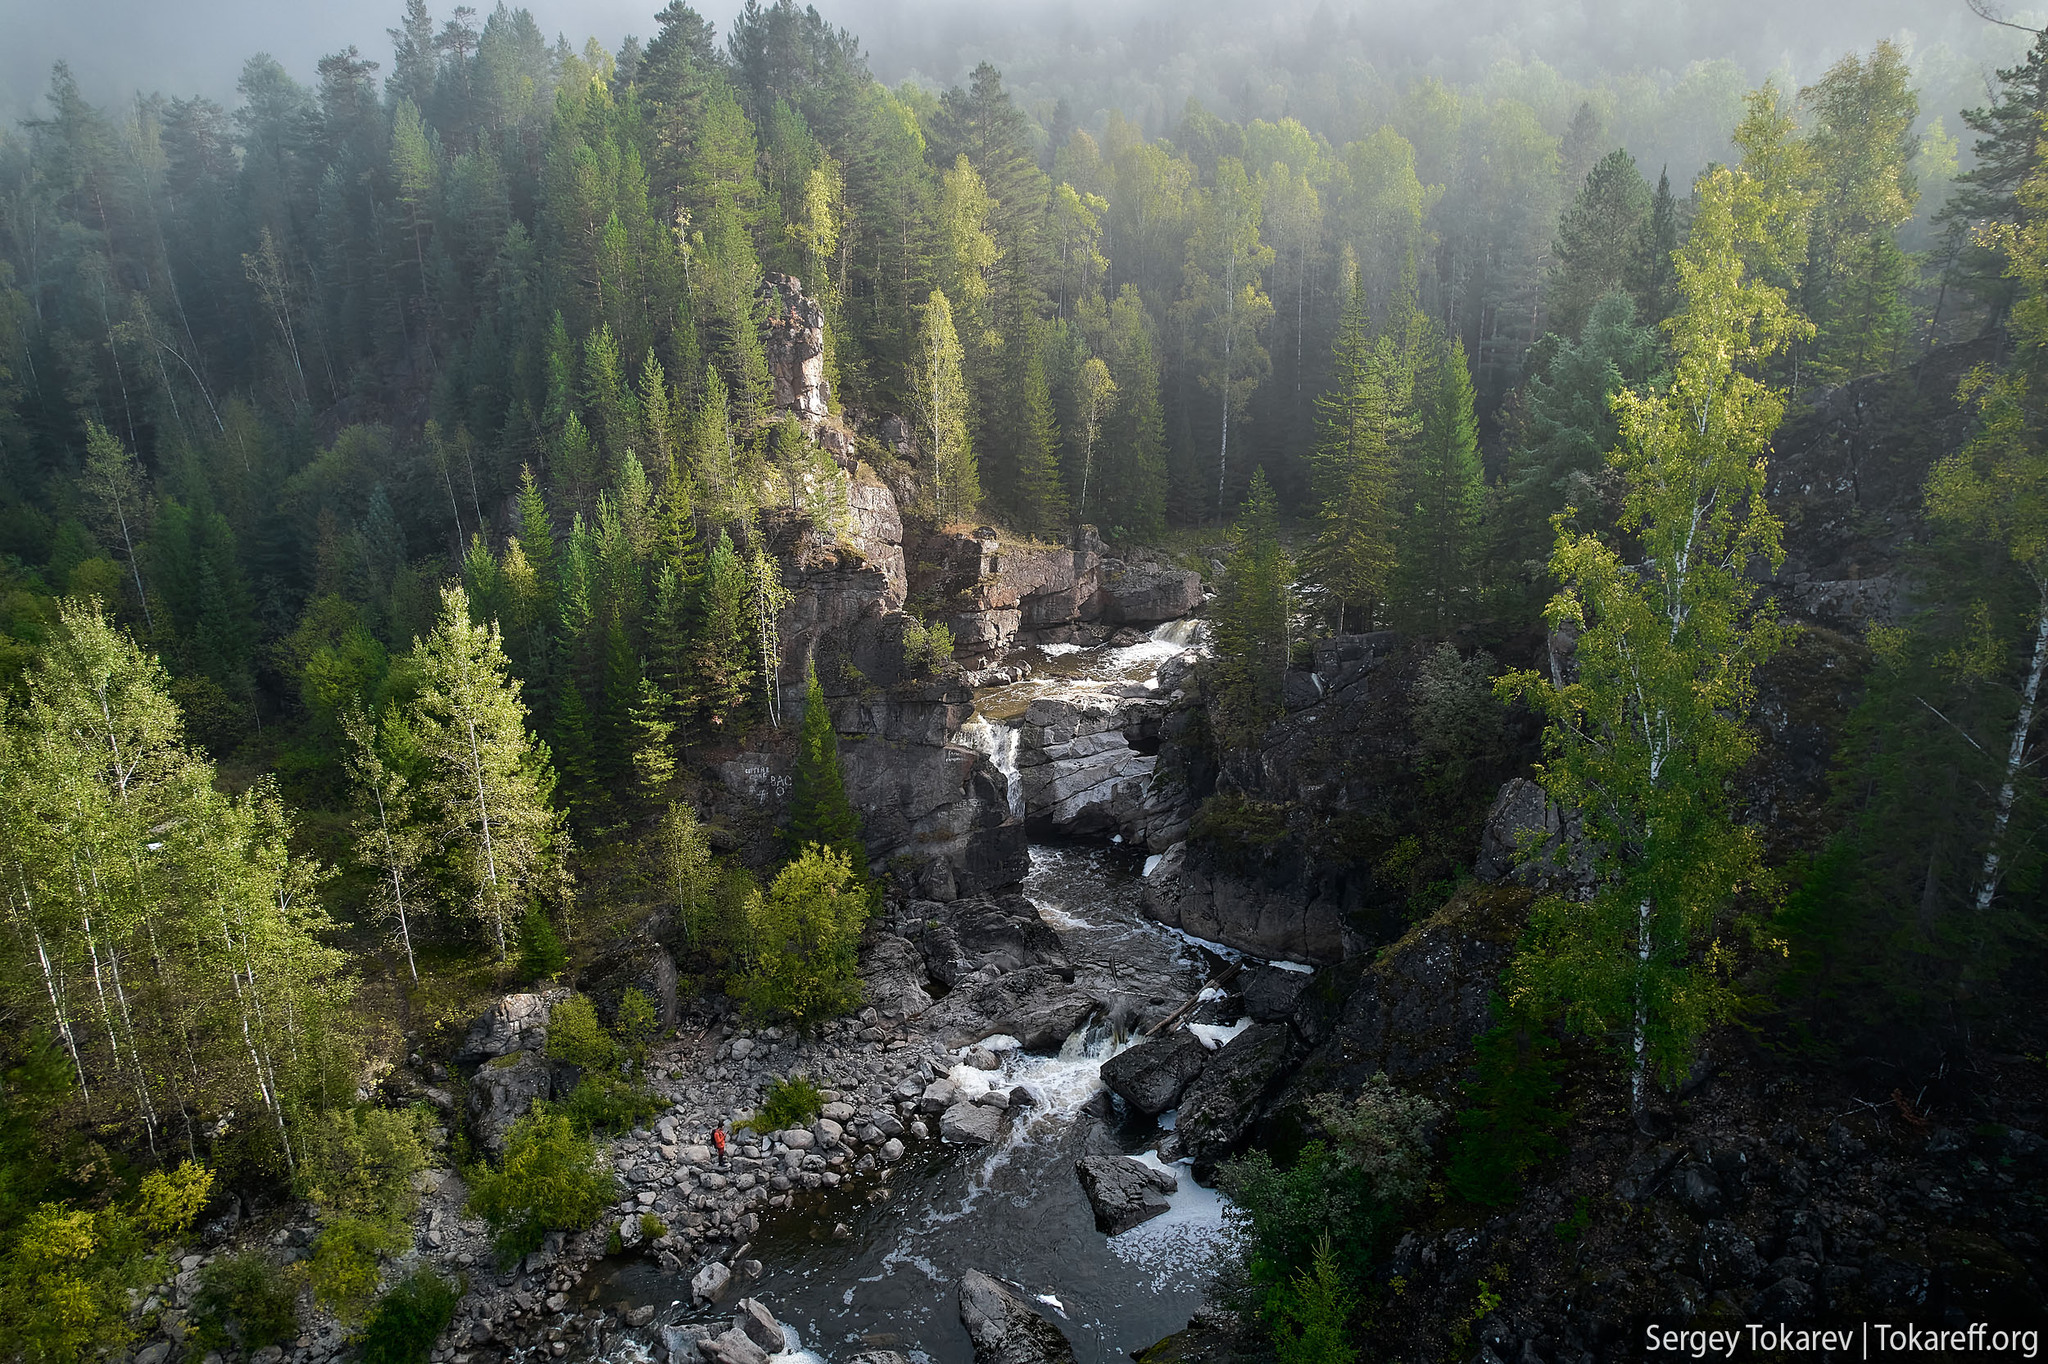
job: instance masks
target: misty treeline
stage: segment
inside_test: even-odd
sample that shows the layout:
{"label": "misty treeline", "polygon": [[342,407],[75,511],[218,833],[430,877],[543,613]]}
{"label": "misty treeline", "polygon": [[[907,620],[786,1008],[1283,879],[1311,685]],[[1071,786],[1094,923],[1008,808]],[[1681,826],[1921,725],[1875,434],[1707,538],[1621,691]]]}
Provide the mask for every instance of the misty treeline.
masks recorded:
{"label": "misty treeline", "polygon": [[[991,64],[944,92],[872,80],[858,42],[811,10],[750,2],[724,38],[678,0],[617,53],[547,41],[524,10],[435,14],[412,0],[381,62],[353,48],[323,60],[310,87],[262,55],[243,67],[238,106],[155,95],[95,108],[59,66],[40,117],[0,139],[0,864],[8,1054],[5,1213],[104,1193],[83,1149],[209,1157],[240,1178],[291,1179],[352,1095],[368,1040],[327,915],[389,929],[392,973],[443,985],[450,959],[503,979],[549,975],[636,897],[670,915],[708,970],[765,1014],[842,1006],[868,889],[821,692],[806,694],[785,863],[766,888],[712,851],[689,800],[690,761],[784,718],[779,630],[789,529],[843,536],[855,456],[893,479],[924,526],[988,520],[1051,540],[1086,522],[1126,545],[1237,520],[1215,615],[1221,743],[1254,742],[1303,634],[1399,627],[1440,639],[1483,617],[1533,625],[1560,579],[1610,615],[1643,608],[1614,554],[1647,555],[1695,591],[1656,460],[1693,450],[1712,521],[1755,503],[1751,465],[1784,402],[1990,326],[2040,327],[2037,117],[2048,103],[2048,42],[1998,78],[1965,170],[1893,45],[1847,55],[1798,90],[1700,67],[1680,79],[1377,84],[1310,117],[1227,122],[1190,100],[1169,129],[1020,108]],[[2037,681],[2008,686],[2039,611],[2040,548],[2024,459],[2037,400],[2028,351],[1980,388],[1992,425],[1935,502],[1981,551],[1956,571],[1968,638],[1902,630],[1879,640],[1920,751],[1877,724],[1862,790],[1907,784],[1947,736],[1910,706],[1945,685],[1986,761],[2023,717],[2003,774],[1941,750],[1963,798],[1939,832],[1900,836],[1896,801],[1859,811],[1858,836],[1977,898],[2034,865],[2001,840],[2033,823],[2020,761]],[[835,456],[778,404],[762,330],[785,274],[822,307]],[[105,1309],[56,1358],[117,1338],[124,1255],[46,1263],[18,1236],[0,1266],[0,1317],[20,1323],[66,1274]],[[1739,573],[1709,582],[1727,636],[1689,635],[1659,682],[1751,635]],[[1721,731],[1689,779],[1619,803],[1719,796],[1749,741]],[[1537,983],[1627,1015],[1627,979],[1564,962]],[[1705,880],[1748,877],[1754,851],[1736,835],[1683,852]],[[1718,908],[1704,892],[1657,928],[1675,962]],[[1705,1016],[1651,1019],[1647,1056],[1668,1064]],[[1766,558],[1775,542],[1743,521],[1715,533]],[[1591,676],[1572,706],[1628,711]],[[1602,921],[1620,943],[1636,910],[1616,898]],[[1561,762],[1562,796],[1607,779]],[[1727,391],[1759,404],[1732,417],[1699,396]],[[915,667],[950,664],[936,627]]]}

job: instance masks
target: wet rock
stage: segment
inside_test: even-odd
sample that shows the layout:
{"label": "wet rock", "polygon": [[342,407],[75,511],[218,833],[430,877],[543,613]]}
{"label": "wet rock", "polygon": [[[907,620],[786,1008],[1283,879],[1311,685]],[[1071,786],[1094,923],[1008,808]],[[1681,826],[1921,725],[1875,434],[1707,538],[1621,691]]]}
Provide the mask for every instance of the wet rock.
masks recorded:
{"label": "wet rock", "polygon": [[1176,1191],[1179,1179],[1170,1171],[1157,1169],[1116,1152],[1092,1150],[1075,1161],[1076,1173],[1091,1205],[1098,1231],[1115,1236],[1171,1209],[1165,1195]]}
{"label": "wet rock", "polygon": [[738,1302],[735,1325],[763,1350],[771,1354],[781,1354],[787,1345],[783,1328],[769,1311],[755,1298],[743,1298]]}
{"label": "wet rock", "polygon": [[1326,897],[1305,895],[1298,886],[1273,887],[1215,871],[1181,843],[1167,850],[1145,879],[1142,904],[1148,917],[1191,934],[1267,958],[1301,961],[1319,965],[1336,963],[1344,956],[1342,906]]}
{"label": "wet rock", "polygon": [[1283,1024],[1255,1024],[1216,1052],[1180,1099],[1176,1131],[1181,1151],[1193,1159],[1198,1179],[1211,1176],[1216,1165],[1232,1151],[1249,1130],[1269,1089],[1291,1060],[1294,1048],[1292,1032]]}
{"label": "wet rock", "polygon": [[552,1000],[550,995],[522,993],[505,996],[494,1002],[472,1025],[454,1059],[458,1065],[468,1066],[520,1051],[541,1051],[545,1047],[548,1018]]}
{"label": "wet rock", "polygon": [[939,1123],[942,1140],[969,1145],[986,1145],[992,1143],[1000,1133],[1004,1117],[1003,1110],[971,1101],[957,1101],[945,1110]]}
{"label": "wet rock", "polygon": [[1101,1009],[1101,1002],[1066,981],[1061,972],[1045,966],[1032,966],[976,985],[962,986],[933,1007],[924,1023],[947,1047],[965,1047],[997,1033],[1016,1037],[1027,1050],[1053,1050]]}
{"label": "wet rock", "polygon": [[731,1271],[724,1263],[714,1260],[697,1271],[691,1282],[691,1290],[694,1300],[718,1304],[729,1292],[732,1281]]}
{"label": "wet rock", "polygon": [[518,1050],[495,1057],[480,1067],[472,1078],[467,1089],[467,1112],[472,1140],[493,1157],[502,1157],[510,1127],[528,1113],[534,1101],[547,1099],[552,1091],[551,1068],[543,1056],[534,1051]]}
{"label": "wet rock", "polygon": [[904,938],[888,934],[876,934],[865,944],[861,957],[860,972],[867,1001],[890,1015],[913,1019],[931,1007],[932,999],[927,990],[927,965],[919,949]]}
{"label": "wet rock", "polygon": [[1236,987],[1241,994],[1245,1012],[1256,1022],[1276,1022],[1288,1019],[1294,1012],[1304,991],[1309,988],[1315,977],[1310,973],[1253,964],[1248,964],[1241,974]]}
{"label": "wet rock", "polygon": [[1058,1328],[1040,1316],[1021,1299],[985,1273],[970,1269],[963,1274],[960,1282],[959,1313],[974,1345],[976,1364],[1074,1364],[1074,1351]]}
{"label": "wet rock", "polygon": [[702,1342],[700,1348],[705,1357],[714,1364],[767,1364],[769,1353],[736,1327]]}
{"label": "wet rock", "polygon": [[1103,574],[1102,591],[1105,598],[1101,618],[1110,625],[1150,626],[1181,618],[1196,610],[1202,603],[1202,578],[1198,572],[1160,564],[1128,562]]}
{"label": "wet rock", "polygon": [[892,1164],[901,1159],[905,1151],[904,1143],[896,1137],[891,1137],[882,1143],[880,1150],[880,1156],[884,1161]]}
{"label": "wet rock", "polygon": [[1071,979],[1071,966],[1056,933],[1040,918],[1036,906],[1021,895],[997,897],[970,897],[946,905],[927,901],[915,902],[911,909],[917,918],[916,943],[932,978],[950,989],[977,974],[1002,974],[1044,965]]}
{"label": "wet rock", "polygon": [[1151,1117],[1175,1107],[1190,1084],[1200,1073],[1213,1054],[1195,1037],[1181,1028],[1165,1037],[1152,1039],[1117,1054],[1102,1066],[1101,1073],[1105,1085],[1137,1111]]}

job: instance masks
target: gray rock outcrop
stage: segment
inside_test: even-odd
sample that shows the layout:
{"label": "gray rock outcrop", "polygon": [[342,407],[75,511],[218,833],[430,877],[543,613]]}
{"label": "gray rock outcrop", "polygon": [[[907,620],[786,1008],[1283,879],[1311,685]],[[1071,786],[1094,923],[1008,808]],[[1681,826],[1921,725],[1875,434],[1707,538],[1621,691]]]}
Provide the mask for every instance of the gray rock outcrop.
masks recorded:
{"label": "gray rock outcrop", "polygon": [[503,1156],[509,1129],[529,1112],[534,1101],[548,1099],[553,1091],[551,1067],[539,1051],[520,1050],[501,1055],[481,1065],[471,1079],[467,1091],[467,1113],[472,1141],[494,1158]]}
{"label": "gray rock outcrop", "polygon": [[1215,1168],[1247,1135],[1260,1113],[1263,1102],[1294,1055],[1296,1046],[1292,1030],[1285,1024],[1255,1024],[1218,1050],[1180,1099],[1175,1134],[1178,1151],[1192,1159],[1197,1179],[1211,1179]]}
{"label": "gray rock outcrop", "polygon": [[976,1364],[1074,1364],[1074,1350],[1059,1329],[1032,1310],[1022,1299],[985,1273],[971,1269],[962,1274],[959,1291],[959,1314],[974,1345]]}
{"label": "gray rock outcrop", "polygon": [[1103,1065],[1100,1072],[1105,1085],[1136,1111],[1151,1117],[1177,1106],[1184,1092],[1205,1067],[1212,1054],[1193,1034],[1178,1028],[1168,1036],[1147,1041],[1118,1053]]}
{"label": "gray rock outcrop", "polygon": [[518,1051],[544,1049],[550,1008],[555,995],[519,993],[505,996],[494,1002],[473,1024],[453,1059],[458,1066],[473,1065]]}
{"label": "gray rock outcrop", "polygon": [[1335,963],[1345,956],[1342,907],[1318,891],[1307,893],[1298,884],[1275,887],[1208,869],[1191,857],[1185,841],[1167,850],[1145,879],[1143,905],[1148,916],[1190,934],[1271,959],[1295,960],[1317,965]]}
{"label": "gray rock outcrop", "polygon": [[1201,575],[1193,571],[1155,563],[1109,561],[1102,576],[1103,620],[1110,625],[1151,626],[1182,618],[1197,609],[1203,601]]}

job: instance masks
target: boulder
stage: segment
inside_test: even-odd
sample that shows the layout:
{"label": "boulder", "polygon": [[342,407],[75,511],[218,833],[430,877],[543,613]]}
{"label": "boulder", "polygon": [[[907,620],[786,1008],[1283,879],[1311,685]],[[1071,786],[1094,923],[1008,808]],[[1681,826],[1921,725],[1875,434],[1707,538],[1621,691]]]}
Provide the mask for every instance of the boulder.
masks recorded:
{"label": "boulder", "polygon": [[732,1272],[724,1263],[714,1260],[701,1267],[692,1278],[691,1289],[693,1299],[714,1304],[721,1302],[730,1290],[732,1283]]}
{"label": "boulder", "polygon": [[1184,617],[1202,605],[1202,576],[1194,571],[1150,563],[1127,563],[1104,573],[1102,583],[1104,602],[1102,613],[1104,622],[1112,625],[1149,626]]}
{"label": "boulder", "polygon": [[866,1001],[890,1017],[913,1018],[930,1008],[932,1000],[927,988],[927,963],[918,948],[906,939],[890,934],[873,934],[862,948],[860,970]]}
{"label": "boulder", "polygon": [[1247,964],[1237,985],[1242,997],[1244,1010],[1256,1022],[1274,1022],[1286,1020],[1293,1014],[1304,991],[1308,989],[1314,979],[1312,973],[1286,970],[1268,966]]}
{"label": "boulder", "polygon": [[989,1275],[970,1268],[960,1278],[959,1316],[974,1345],[976,1364],[1075,1364],[1075,1353],[1061,1331]]}
{"label": "boulder", "polygon": [[1064,980],[1063,973],[1047,966],[1033,966],[955,991],[935,1005],[925,1021],[926,1029],[936,1033],[949,1048],[965,1047],[997,1033],[1016,1037],[1027,1051],[1053,1050],[1103,1008],[1099,1000]]}
{"label": "boulder", "polygon": [[1049,966],[1071,979],[1068,957],[1055,932],[1040,918],[1036,906],[1022,895],[971,897],[946,904],[930,901],[912,902],[912,914],[918,919],[917,945],[931,978],[950,990],[977,972],[1002,974],[1040,965]]}
{"label": "boulder", "polygon": [[1284,1024],[1254,1024],[1211,1055],[1207,1065],[1181,1097],[1175,1132],[1181,1150],[1193,1159],[1197,1178],[1209,1178],[1217,1164],[1231,1153],[1249,1131],[1271,1086],[1293,1057],[1293,1032]]}
{"label": "boulder", "polygon": [[494,1158],[502,1157],[510,1127],[528,1113],[534,1101],[547,1099],[553,1091],[551,1068],[545,1058],[535,1051],[520,1050],[499,1056],[481,1066],[470,1081],[467,1093],[467,1111],[472,1141]]}
{"label": "boulder", "polygon": [[1488,812],[1474,869],[1478,880],[1494,883],[1511,880],[1541,891],[1571,894],[1588,890],[1597,878],[1592,849],[1585,841],[1578,813],[1561,809],[1536,782],[1518,776],[1503,784]]}
{"label": "boulder", "polygon": [[1004,1116],[1004,1110],[970,1100],[955,1101],[944,1112],[939,1123],[942,1140],[968,1145],[985,1145],[993,1143],[1000,1133]]}
{"label": "boulder", "polygon": [[1179,1028],[1168,1036],[1149,1040],[1117,1054],[1101,1067],[1101,1076],[1109,1089],[1137,1111],[1151,1117],[1175,1107],[1186,1090],[1208,1062],[1212,1054],[1195,1036]]}
{"label": "boulder", "polygon": [[1264,957],[1323,965],[1340,961],[1344,955],[1343,916],[1341,904],[1297,886],[1273,886],[1221,872],[1190,855],[1187,844],[1180,843],[1166,851],[1145,878],[1142,903],[1147,916],[1187,933]]}
{"label": "boulder", "polygon": [[1075,1161],[1076,1173],[1093,1209],[1097,1230],[1107,1235],[1117,1235],[1170,1210],[1166,1196],[1178,1189],[1178,1179],[1171,1171],[1158,1169],[1113,1151],[1091,1150]]}
{"label": "boulder", "polygon": [[493,1003],[472,1025],[454,1059],[457,1065],[469,1066],[519,1051],[538,1051],[544,1050],[552,996],[521,992],[503,997]]}
{"label": "boulder", "polygon": [[767,1364],[768,1353],[736,1327],[702,1342],[699,1349],[715,1364]]}
{"label": "boulder", "polygon": [[782,1354],[786,1347],[786,1338],[782,1327],[768,1310],[755,1298],[743,1298],[738,1302],[735,1326],[763,1350],[770,1354]]}

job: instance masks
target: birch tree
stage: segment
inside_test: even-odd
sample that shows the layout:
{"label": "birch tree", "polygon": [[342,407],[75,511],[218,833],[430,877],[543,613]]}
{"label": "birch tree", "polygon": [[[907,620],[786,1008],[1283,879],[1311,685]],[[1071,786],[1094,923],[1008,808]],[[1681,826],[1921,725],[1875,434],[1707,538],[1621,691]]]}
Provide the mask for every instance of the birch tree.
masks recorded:
{"label": "birch tree", "polygon": [[1734,1010],[1720,937],[1734,896],[1767,881],[1755,832],[1735,822],[1727,790],[1757,744],[1746,717],[1755,695],[1754,672],[1787,637],[1748,571],[1782,561],[1779,523],[1765,506],[1765,452],[1785,408],[1782,394],[1758,377],[1769,358],[1809,330],[1765,268],[1796,254],[1803,205],[1788,172],[1790,128],[1769,85],[1754,96],[1737,140],[1747,154],[1740,168],[1713,167],[1696,182],[1697,218],[1675,265],[1686,307],[1669,325],[1675,373],[1668,389],[1624,391],[1617,399],[1622,441],[1608,458],[1627,483],[1622,525],[1641,545],[1642,561],[1631,565],[1598,537],[1561,530],[1550,564],[1564,586],[1546,610],[1552,630],[1577,632],[1576,678],[1549,679],[1530,672],[1502,680],[1503,693],[1523,695],[1550,716],[1539,779],[1555,801],[1581,812],[1600,878],[1589,901],[1547,896],[1534,909],[1532,938],[1514,967],[1516,994],[1562,1009],[1569,1025],[1619,1040],[1630,1065],[1632,1107],[1643,1120],[1652,1079],[1682,1074],[1699,1036]]}
{"label": "birch tree", "polygon": [[911,369],[912,402],[926,454],[935,515],[942,526],[973,518],[980,503],[980,486],[976,460],[969,434],[969,405],[960,342],[954,326],[952,310],[945,293],[935,289],[920,310],[917,346]]}
{"label": "birch tree", "polygon": [[466,593],[458,586],[443,589],[441,618],[433,631],[413,650],[422,685],[410,718],[427,770],[421,794],[432,811],[441,844],[450,854],[472,913],[490,934],[502,961],[509,955],[508,927],[521,917],[531,900],[558,896],[567,878],[562,865],[567,837],[560,814],[548,806],[554,780],[546,747],[528,731],[519,682],[511,676],[496,624],[480,625],[471,620]]}
{"label": "birch tree", "polygon": [[371,902],[376,912],[394,921],[412,980],[418,982],[410,929],[423,907],[414,882],[428,849],[428,837],[412,811],[413,787],[402,770],[383,756],[379,727],[359,710],[344,717],[343,726],[348,749],[344,762],[359,807],[353,824],[355,858],[377,874]]}
{"label": "birch tree", "polygon": [[[1994,225],[1987,244],[2006,258],[2006,276],[2016,282],[2017,293],[2010,316],[2013,360],[1999,372],[1982,366],[1966,379],[1962,393],[1979,404],[1980,430],[1967,448],[1936,466],[1927,485],[1929,511],[1936,521],[2001,548],[2032,587],[2034,599],[2010,726],[1973,904],[1980,913],[1991,910],[2006,863],[2013,810],[2020,793],[2048,655],[2048,461],[2041,452],[2048,427],[2048,156],[2037,152],[2032,170],[2018,191],[2019,223]],[[1988,605],[1976,608],[1989,618]]]}

